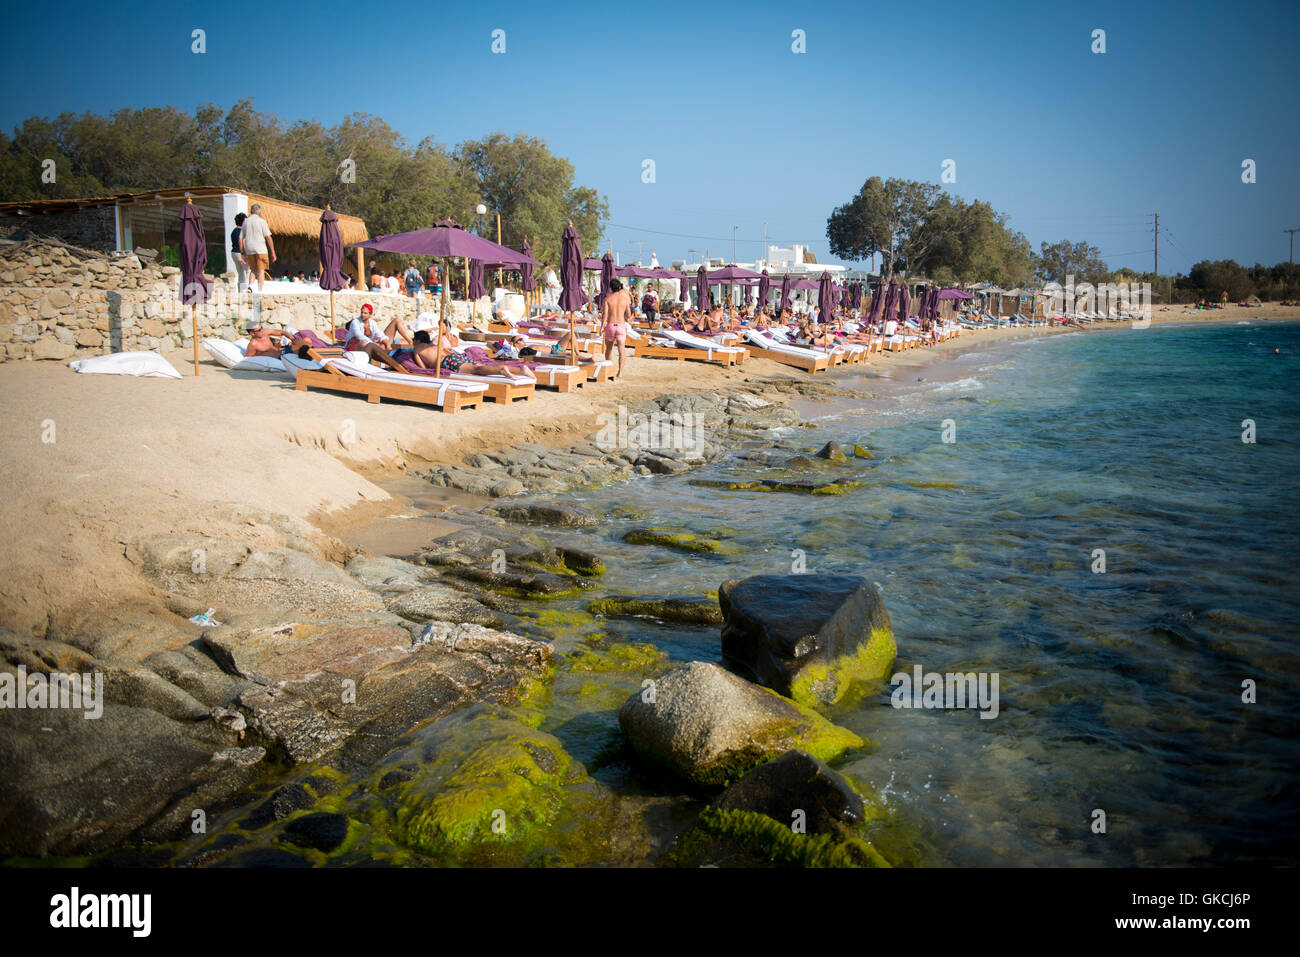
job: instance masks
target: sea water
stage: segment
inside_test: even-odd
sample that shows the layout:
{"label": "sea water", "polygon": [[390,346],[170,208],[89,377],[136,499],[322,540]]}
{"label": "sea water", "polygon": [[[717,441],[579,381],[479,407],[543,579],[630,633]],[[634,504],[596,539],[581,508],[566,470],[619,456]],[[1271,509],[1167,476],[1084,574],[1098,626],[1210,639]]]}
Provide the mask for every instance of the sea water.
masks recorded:
{"label": "sea water", "polygon": [[[607,557],[606,593],[706,594],[727,578],[796,571],[860,575],[878,587],[893,621],[899,653],[892,671],[997,674],[1001,705],[993,721],[972,710],[894,708],[888,683],[832,718],[875,743],[842,765],[913,832],[923,863],[938,865],[1176,865],[1294,862],[1299,827],[1296,639],[1300,626],[1300,588],[1296,588],[1300,489],[1300,324],[1209,327],[1168,326],[1052,336],[973,349],[944,381],[928,381],[930,370],[889,372],[889,360],[873,358],[868,368],[900,381],[862,380],[864,395],[801,406],[813,426],[770,434],[703,471],[646,479],[565,497],[610,517],[605,527],[568,538]],[[678,660],[720,661],[719,630],[615,619],[605,629],[618,639],[656,642]],[[627,528],[652,524],[712,535],[732,554],[692,556],[620,542]],[[694,481],[851,478],[861,486],[830,496],[720,490]],[[866,446],[874,457],[795,473],[782,460],[830,441]]]}

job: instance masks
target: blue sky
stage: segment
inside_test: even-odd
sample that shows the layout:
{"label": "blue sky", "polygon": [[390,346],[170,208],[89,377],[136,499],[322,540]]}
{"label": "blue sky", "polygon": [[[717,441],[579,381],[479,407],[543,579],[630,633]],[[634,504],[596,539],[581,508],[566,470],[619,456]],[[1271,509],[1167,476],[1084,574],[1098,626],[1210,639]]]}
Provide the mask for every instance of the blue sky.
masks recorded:
{"label": "blue sky", "polygon": [[[765,221],[770,242],[804,242],[828,262],[825,219],[872,175],[939,182],[944,159],[956,162],[955,195],[989,201],[1035,244],[1066,238],[1095,243],[1112,267],[1151,268],[1150,212],[1161,213],[1161,272],[1185,271],[1200,258],[1271,264],[1288,258],[1286,227],[1300,226],[1300,130],[1294,46],[1300,31],[1300,3],[1077,3],[1059,8],[1037,3],[750,3],[742,7],[689,3],[367,4],[284,1],[262,5],[142,3],[87,8],[26,4],[9,9],[9,76],[0,122],[8,130],[29,115],[233,101],[251,95],[259,109],[332,124],[355,110],[381,115],[413,144],[428,135],[450,145],[497,130],[537,135],[575,164],[578,182],[598,188],[611,203],[610,240],[625,262],[636,256],[636,239],[666,262],[695,250],[731,258],[733,226],[739,226],[738,259],[757,257]],[[207,30],[207,53],[190,53],[194,28]],[[1256,161],[1257,183],[1241,183],[1241,162]],[[1093,29],[1106,30],[1106,53],[1091,53]],[[495,29],[506,31],[506,54],[490,52]],[[791,33],[805,31],[806,53],[793,54]],[[656,163],[656,183],[641,182],[645,158]]]}

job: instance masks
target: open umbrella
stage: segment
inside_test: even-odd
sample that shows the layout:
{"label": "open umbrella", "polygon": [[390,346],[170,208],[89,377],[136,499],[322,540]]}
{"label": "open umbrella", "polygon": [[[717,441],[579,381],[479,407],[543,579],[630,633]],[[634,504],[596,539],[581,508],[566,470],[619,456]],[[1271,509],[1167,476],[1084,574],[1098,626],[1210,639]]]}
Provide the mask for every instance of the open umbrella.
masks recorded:
{"label": "open umbrella", "polygon": [[192,306],[192,324],[195,376],[199,375],[197,325],[197,305],[208,301],[211,294],[211,281],[204,276],[207,260],[206,242],[204,238],[201,211],[193,203],[189,197],[180,214],[181,227],[179,252],[182,276],[181,301]]}
{"label": "open umbrella", "polygon": [[[451,220],[440,220],[432,227],[399,234],[378,236],[363,242],[351,244],[349,248],[362,248],[408,255],[415,255],[443,259],[444,263],[440,319],[445,320],[449,318],[450,259],[454,257],[506,263],[541,265],[532,257],[469,233],[459,224]],[[442,338],[440,326],[437,353],[437,361],[440,373]]]}
{"label": "open umbrella", "polygon": [[820,324],[827,325],[832,321],[834,310],[834,301],[833,284],[829,272],[825,270],[819,279],[818,290],[818,320]]}
{"label": "open umbrella", "polygon": [[320,278],[319,287],[330,292],[330,330],[336,328],[334,291],[346,288],[347,280],[342,271],[344,256],[342,240],[336,215],[328,205],[320,217],[321,227],[319,241]]}
{"label": "open umbrella", "polygon": [[583,273],[583,263],[579,240],[575,229],[570,222],[562,234],[561,259],[561,277],[562,289],[560,297],[560,307],[568,313],[572,364],[576,364],[576,343],[572,313],[586,304],[588,298],[582,289]]}

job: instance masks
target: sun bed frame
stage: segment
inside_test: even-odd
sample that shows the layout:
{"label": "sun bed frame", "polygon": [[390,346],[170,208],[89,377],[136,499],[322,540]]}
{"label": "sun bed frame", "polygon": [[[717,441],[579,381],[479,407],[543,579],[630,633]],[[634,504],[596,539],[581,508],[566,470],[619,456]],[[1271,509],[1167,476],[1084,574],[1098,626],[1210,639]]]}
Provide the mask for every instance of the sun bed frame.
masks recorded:
{"label": "sun bed frame", "polygon": [[443,401],[438,401],[438,390],[429,387],[349,376],[325,362],[329,359],[341,359],[344,351],[340,348],[325,349],[308,349],[308,355],[323,366],[321,371],[298,369],[295,382],[295,391],[305,391],[311,388],[366,396],[368,402],[378,403],[383,399],[406,401],[434,406],[448,413],[479,406],[483,392],[465,392],[449,389],[443,390]]}

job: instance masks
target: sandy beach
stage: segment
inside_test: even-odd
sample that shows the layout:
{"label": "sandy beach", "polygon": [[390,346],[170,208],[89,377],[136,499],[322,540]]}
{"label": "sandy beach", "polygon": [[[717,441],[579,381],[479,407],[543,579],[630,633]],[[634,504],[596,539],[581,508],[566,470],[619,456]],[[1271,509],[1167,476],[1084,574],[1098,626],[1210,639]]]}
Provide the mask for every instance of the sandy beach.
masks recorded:
{"label": "sandy beach", "polygon": [[[131,606],[165,613],[160,596],[142,581],[125,555],[133,542],[168,532],[237,537],[252,544],[268,544],[283,537],[249,516],[265,513],[297,519],[324,556],[341,562],[350,551],[338,538],[375,519],[407,510],[424,485],[403,477],[407,469],[457,462],[472,452],[492,451],[520,441],[557,446],[595,432],[597,414],[665,393],[746,391],[806,403],[950,359],[997,342],[1057,332],[1017,328],[965,333],[935,347],[882,356],[815,376],[760,359],[737,368],[634,358],[621,382],[595,383],[565,395],[539,390],[534,400],[503,407],[492,403],[454,415],[388,402],[376,405],[335,393],[296,392],[287,378],[224,370],[204,356],[198,378],[183,352],[169,355],[184,380],[77,375],[58,362],[9,362],[0,367],[0,394],[15,426],[0,436],[0,469],[11,492],[0,506],[6,539],[0,566],[0,617],[16,632],[50,636],[73,632]],[[1300,318],[1300,309],[1231,307],[1206,313],[1157,308],[1152,323]],[[1128,327],[1120,323],[1094,327],[1089,333]],[[447,494],[428,487],[428,498]]]}

